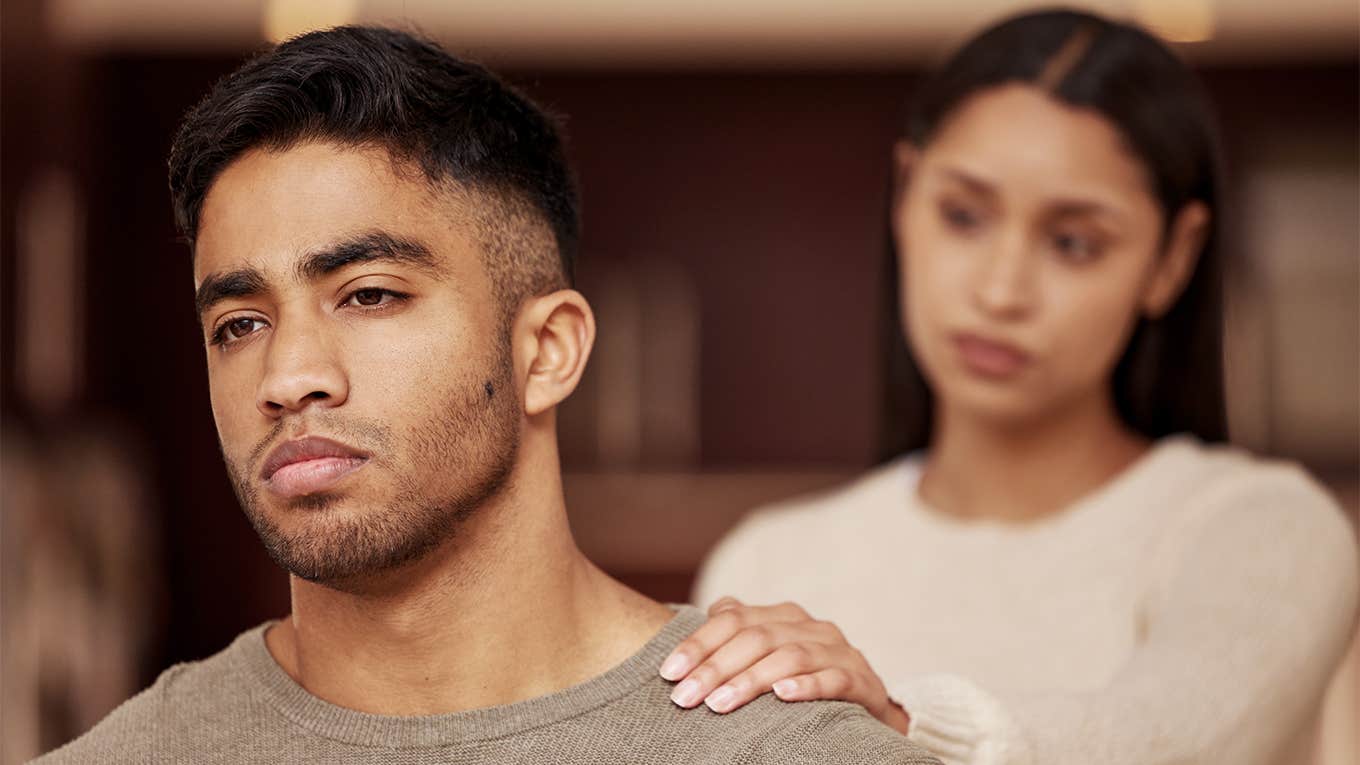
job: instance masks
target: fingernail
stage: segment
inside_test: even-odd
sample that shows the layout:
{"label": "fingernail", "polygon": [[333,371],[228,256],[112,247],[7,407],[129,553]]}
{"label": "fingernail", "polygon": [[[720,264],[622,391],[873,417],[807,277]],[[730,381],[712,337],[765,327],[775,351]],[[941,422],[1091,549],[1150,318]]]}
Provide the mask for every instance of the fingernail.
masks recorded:
{"label": "fingernail", "polygon": [[791,679],[784,679],[774,683],[772,689],[777,696],[784,697],[793,693],[797,687],[797,683]]}
{"label": "fingernail", "polygon": [[672,701],[678,705],[687,708],[693,707],[699,702],[701,689],[698,682],[693,679],[687,679],[675,687],[671,696]]}
{"label": "fingernail", "polygon": [[672,681],[678,680],[686,674],[689,668],[688,663],[688,659],[682,654],[673,654],[664,662],[660,669],[660,674],[664,679]]}
{"label": "fingernail", "polygon": [[725,713],[731,709],[735,701],[736,692],[731,686],[722,686],[711,694],[705,699],[705,703],[712,711],[720,713]]}

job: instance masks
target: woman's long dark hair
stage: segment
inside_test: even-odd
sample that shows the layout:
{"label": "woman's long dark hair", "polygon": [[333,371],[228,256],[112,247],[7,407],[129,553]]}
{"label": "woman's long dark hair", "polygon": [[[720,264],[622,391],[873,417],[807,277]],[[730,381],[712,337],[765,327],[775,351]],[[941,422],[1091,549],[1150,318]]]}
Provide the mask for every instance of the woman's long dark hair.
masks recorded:
{"label": "woman's long dark hair", "polygon": [[[924,148],[945,119],[970,96],[991,87],[1016,82],[1034,84],[1065,104],[1097,110],[1115,126],[1145,167],[1163,213],[1164,236],[1179,209],[1196,199],[1210,208],[1210,227],[1194,273],[1176,304],[1159,319],[1141,319],[1113,373],[1113,392],[1118,414],[1130,428],[1152,439],[1185,431],[1208,441],[1226,440],[1222,353],[1222,316],[1218,141],[1212,116],[1195,77],[1173,53],[1144,30],[1079,11],[1053,10],[1024,14],[999,23],[972,39],[922,85],[907,124],[906,139]],[[896,259],[890,234],[884,286],[892,291],[885,304],[895,309],[883,330],[892,347],[888,355],[885,417],[880,449],[883,459],[927,447],[932,429],[933,397],[909,349],[901,327]]]}

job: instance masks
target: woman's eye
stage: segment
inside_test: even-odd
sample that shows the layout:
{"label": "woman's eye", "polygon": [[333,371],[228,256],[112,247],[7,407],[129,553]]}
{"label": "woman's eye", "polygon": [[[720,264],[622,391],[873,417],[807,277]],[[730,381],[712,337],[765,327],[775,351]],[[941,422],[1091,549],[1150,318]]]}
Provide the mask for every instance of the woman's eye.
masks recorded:
{"label": "woman's eye", "polygon": [[1055,235],[1053,245],[1060,256],[1070,261],[1079,262],[1091,260],[1099,256],[1100,252],[1100,246],[1094,238],[1077,234],[1065,234]]}
{"label": "woman's eye", "polygon": [[951,228],[961,231],[970,231],[978,225],[981,217],[968,208],[954,203],[943,203],[940,207],[941,216]]}

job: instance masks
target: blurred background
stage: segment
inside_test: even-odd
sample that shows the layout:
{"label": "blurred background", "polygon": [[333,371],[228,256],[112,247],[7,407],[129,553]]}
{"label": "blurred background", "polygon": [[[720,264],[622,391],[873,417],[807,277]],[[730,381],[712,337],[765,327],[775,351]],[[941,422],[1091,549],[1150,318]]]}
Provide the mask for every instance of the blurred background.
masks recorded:
{"label": "blurred background", "polygon": [[[0,204],[0,380],[2,472],[3,763],[19,762],[79,734],[172,663],[211,655],[243,629],[288,611],[287,579],[268,559],[232,496],[216,446],[186,248],[177,241],[166,190],[165,157],[179,117],[212,83],[270,40],[343,22],[381,22],[420,30],[455,52],[481,59],[564,117],[585,206],[579,284],[597,310],[601,335],[585,381],[560,416],[568,501],[580,546],[610,572],[653,597],[682,602],[705,550],[751,507],[838,482],[887,457],[901,407],[885,374],[896,351],[885,220],[890,151],[920,73],[981,26],[1029,5],[1004,0],[635,2],[296,0],[4,0]],[[1229,314],[1227,362],[1233,441],[1256,451],[1302,461],[1332,488],[1354,520],[1360,497],[1360,13],[1354,0],[1109,0],[1076,4],[1143,23],[1174,44],[1201,74],[1220,117],[1227,161]],[[1333,689],[1322,763],[1357,763],[1355,651]]]}

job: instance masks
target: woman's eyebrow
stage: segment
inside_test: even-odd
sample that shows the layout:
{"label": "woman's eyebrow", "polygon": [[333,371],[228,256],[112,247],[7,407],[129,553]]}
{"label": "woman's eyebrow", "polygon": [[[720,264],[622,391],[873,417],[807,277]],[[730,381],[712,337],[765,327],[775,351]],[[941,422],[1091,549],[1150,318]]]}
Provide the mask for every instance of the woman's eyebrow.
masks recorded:
{"label": "woman's eyebrow", "polygon": [[[1122,220],[1124,216],[1116,206],[1093,198],[1072,196],[1055,198],[1045,201],[1049,217],[1099,216]],[[997,190],[991,183],[967,171],[956,167],[947,166],[940,168],[939,172],[948,179],[965,187],[971,192],[986,196],[996,196]]]}
{"label": "woman's eyebrow", "polygon": [[958,168],[947,166],[940,168],[940,172],[948,179],[966,187],[969,191],[989,196],[996,196],[996,190],[994,185],[973,174]]}
{"label": "woman's eyebrow", "polygon": [[1110,205],[1091,199],[1063,198],[1049,201],[1050,212],[1048,217],[1053,218],[1082,217],[1102,217],[1117,221],[1123,221],[1124,217],[1120,210]]}

